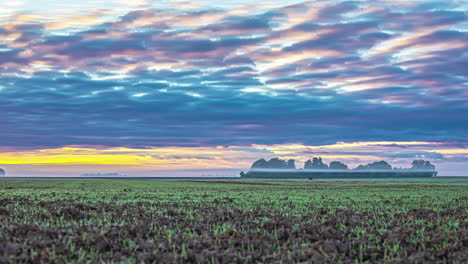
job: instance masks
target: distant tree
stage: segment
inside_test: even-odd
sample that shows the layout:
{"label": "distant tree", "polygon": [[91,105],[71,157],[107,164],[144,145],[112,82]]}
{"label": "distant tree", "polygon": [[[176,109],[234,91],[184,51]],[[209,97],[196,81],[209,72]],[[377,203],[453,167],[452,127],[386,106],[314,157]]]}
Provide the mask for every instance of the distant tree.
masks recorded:
{"label": "distant tree", "polygon": [[273,158],[268,161],[267,162],[264,158],[258,160],[252,164],[251,168],[264,168],[283,169],[295,169],[295,160],[291,159],[287,161],[277,158]]}
{"label": "distant tree", "polygon": [[0,176],[5,176],[6,174],[5,170],[1,168],[0,169]]}
{"label": "distant tree", "polygon": [[425,166],[427,169],[434,170],[436,169],[435,165],[431,164],[430,161],[425,161]]}
{"label": "distant tree", "polygon": [[363,165],[358,165],[360,166],[356,167],[356,170],[366,170],[367,168],[367,167]]}
{"label": "distant tree", "polygon": [[252,164],[251,168],[267,168],[267,161],[263,158],[260,159],[256,161]]}
{"label": "distant tree", "polygon": [[339,161],[332,161],[329,166],[330,169],[341,170],[347,170],[348,168],[349,167],[345,164]]}
{"label": "distant tree", "polygon": [[381,160],[383,161],[374,162],[366,165],[360,165],[355,169],[358,170],[392,170],[392,166],[385,161]]}
{"label": "distant tree", "polygon": [[323,162],[321,157],[316,158],[315,156],[313,159],[313,167],[319,169],[328,169],[328,165],[324,163]]}
{"label": "distant tree", "polygon": [[277,168],[275,169],[283,168],[287,168],[287,164],[286,161],[278,158],[273,158],[268,161],[268,168]]}
{"label": "distant tree", "polygon": [[428,161],[422,160],[413,160],[412,164],[412,168],[410,169],[417,170],[435,170],[435,166]]}
{"label": "distant tree", "polygon": [[328,165],[324,163],[323,162],[321,157],[315,157],[311,160],[307,160],[304,165],[304,169],[328,169]]}
{"label": "distant tree", "polygon": [[240,173],[240,177],[245,177],[246,175],[242,170]]}
{"label": "distant tree", "polygon": [[383,161],[380,161],[369,164],[370,169],[375,170],[391,170],[392,168],[392,166],[388,163],[387,162],[382,160]]}

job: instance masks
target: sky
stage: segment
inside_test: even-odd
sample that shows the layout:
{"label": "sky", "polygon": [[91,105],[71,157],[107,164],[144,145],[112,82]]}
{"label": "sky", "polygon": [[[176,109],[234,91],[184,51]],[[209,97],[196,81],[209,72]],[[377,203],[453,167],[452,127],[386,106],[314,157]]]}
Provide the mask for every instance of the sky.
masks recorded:
{"label": "sky", "polygon": [[118,173],[131,176],[166,176],[237,175],[258,158],[294,158],[298,167],[313,156],[322,156],[325,162],[340,160],[352,167],[384,159],[396,167],[409,167],[413,159],[426,159],[436,165],[440,175],[468,175],[468,2],[459,0],[425,1],[377,0],[373,1],[264,1],[104,0],[84,1],[54,0],[12,0],[0,2],[0,165],[11,176],[78,176],[85,173]]}

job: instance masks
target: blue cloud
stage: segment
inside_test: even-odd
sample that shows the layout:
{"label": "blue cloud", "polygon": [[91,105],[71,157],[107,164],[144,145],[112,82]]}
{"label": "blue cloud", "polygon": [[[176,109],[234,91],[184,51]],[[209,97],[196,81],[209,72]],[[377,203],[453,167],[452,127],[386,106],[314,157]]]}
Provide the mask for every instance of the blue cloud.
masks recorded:
{"label": "blue cloud", "polygon": [[[468,73],[467,34],[458,27],[466,18],[466,13],[452,10],[458,6],[453,1],[446,9],[438,3],[396,8],[389,3],[353,2],[330,2],[325,7],[316,7],[310,2],[258,12],[239,12],[235,15],[224,10],[179,11],[155,10],[133,11],[108,21],[66,33],[47,31],[47,21],[22,24],[16,20],[13,27],[0,27],[0,39],[15,36],[14,40],[0,42],[0,116],[2,145],[16,147],[51,147],[67,145],[94,145],[144,147],[151,146],[202,146],[299,143],[315,145],[341,141],[431,141],[465,143],[468,126],[466,85]],[[185,22],[203,16],[220,16],[206,24],[192,24]],[[294,17],[291,13],[304,13],[319,8],[315,16]],[[331,50],[338,54],[320,54],[320,50]],[[423,154],[409,153],[413,158]]]}

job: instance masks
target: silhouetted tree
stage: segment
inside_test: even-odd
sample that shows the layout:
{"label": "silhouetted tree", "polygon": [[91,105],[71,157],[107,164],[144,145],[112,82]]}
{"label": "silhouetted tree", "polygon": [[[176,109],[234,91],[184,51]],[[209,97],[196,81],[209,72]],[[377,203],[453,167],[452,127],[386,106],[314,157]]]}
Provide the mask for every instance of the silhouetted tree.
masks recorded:
{"label": "silhouetted tree", "polygon": [[349,167],[345,164],[339,161],[332,161],[329,166],[330,169],[341,170],[347,170],[348,168]]}
{"label": "silhouetted tree", "polygon": [[252,168],[264,168],[283,169],[295,169],[295,160],[291,159],[287,161],[277,158],[273,158],[268,161],[262,158],[262,159],[255,161],[251,167]]}
{"label": "silhouetted tree", "polygon": [[413,160],[412,164],[412,168],[410,169],[419,170],[435,170],[435,166],[428,161],[420,160]]}
{"label": "silhouetted tree", "polygon": [[6,174],[5,170],[1,168],[0,169],[0,176],[5,176]]}
{"label": "silhouetted tree", "polygon": [[369,166],[371,169],[382,170],[391,170],[392,168],[392,166],[388,163],[387,162],[382,160],[383,161],[380,161],[369,164]]}
{"label": "silhouetted tree", "polygon": [[383,161],[374,162],[366,165],[360,165],[355,169],[358,170],[392,170],[392,166],[385,161],[381,160]]}
{"label": "silhouetted tree", "polygon": [[365,170],[368,168],[366,166],[362,165],[357,165],[359,166],[354,169],[359,170]]}
{"label": "silhouetted tree", "polygon": [[245,177],[246,175],[242,170],[240,173],[240,177]]}
{"label": "silhouetted tree", "polygon": [[321,157],[315,157],[311,160],[307,160],[304,165],[304,169],[328,169],[328,165],[324,163],[323,162]]}
{"label": "silhouetted tree", "polygon": [[316,158],[315,156],[313,159],[313,167],[317,168],[318,169],[328,169],[328,165],[324,163],[323,162],[321,157]]}
{"label": "silhouetted tree", "polygon": [[256,161],[252,164],[251,168],[267,168],[267,161],[263,158],[260,159]]}
{"label": "silhouetted tree", "polygon": [[268,161],[268,168],[287,168],[287,166],[286,161],[278,158],[273,158]]}

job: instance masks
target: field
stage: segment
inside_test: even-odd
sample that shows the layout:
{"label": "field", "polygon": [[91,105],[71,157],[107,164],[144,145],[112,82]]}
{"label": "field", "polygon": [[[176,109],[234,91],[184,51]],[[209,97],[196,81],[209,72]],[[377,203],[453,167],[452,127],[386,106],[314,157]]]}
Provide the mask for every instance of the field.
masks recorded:
{"label": "field", "polygon": [[317,181],[244,181],[105,180],[81,180],[5,180],[0,188],[0,263],[114,263],[296,263],[300,262],[329,263],[428,263],[468,263],[468,181],[464,179],[439,180]]}

